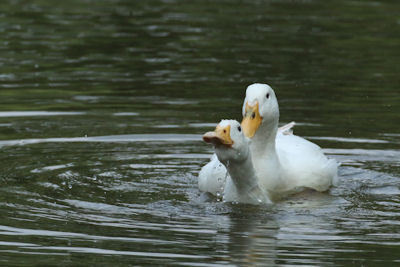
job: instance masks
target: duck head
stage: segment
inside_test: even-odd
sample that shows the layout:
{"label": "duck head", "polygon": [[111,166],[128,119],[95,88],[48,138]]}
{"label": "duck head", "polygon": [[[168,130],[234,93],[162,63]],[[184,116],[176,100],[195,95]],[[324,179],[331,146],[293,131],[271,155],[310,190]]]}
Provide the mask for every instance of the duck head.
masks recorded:
{"label": "duck head", "polygon": [[249,144],[250,140],[243,134],[242,128],[239,122],[235,120],[221,120],[214,131],[208,132],[203,135],[203,140],[214,145],[217,156],[220,161],[225,164],[230,161],[243,161],[248,157],[249,153]]}
{"label": "duck head", "polygon": [[271,130],[278,126],[279,116],[279,108],[276,96],[274,91],[268,84],[262,84],[256,83],[247,87],[246,94],[242,109],[243,121],[242,119],[241,125],[243,129],[244,135],[252,139],[260,129],[263,128],[272,132]]}

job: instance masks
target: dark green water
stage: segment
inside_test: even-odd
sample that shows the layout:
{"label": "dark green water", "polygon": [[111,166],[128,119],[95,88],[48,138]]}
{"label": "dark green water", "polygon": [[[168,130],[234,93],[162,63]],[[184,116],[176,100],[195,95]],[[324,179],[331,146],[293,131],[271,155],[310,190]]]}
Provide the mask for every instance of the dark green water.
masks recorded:
{"label": "dark green water", "polygon": [[[28,1],[13,0],[0,2],[0,265],[177,265],[200,266],[236,265],[398,265],[400,261],[400,18],[399,1],[173,1],[133,1],[77,0],[56,2],[48,0]],[[205,197],[197,190],[197,174],[210,157],[212,148],[201,142],[201,134],[211,129],[222,118],[241,119],[241,107],[246,86],[254,82],[270,83],[278,95],[282,122],[298,121],[295,132],[322,146],[327,154],[341,162],[339,186],[327,193],[301,196],[269,206],[232,205]]]}

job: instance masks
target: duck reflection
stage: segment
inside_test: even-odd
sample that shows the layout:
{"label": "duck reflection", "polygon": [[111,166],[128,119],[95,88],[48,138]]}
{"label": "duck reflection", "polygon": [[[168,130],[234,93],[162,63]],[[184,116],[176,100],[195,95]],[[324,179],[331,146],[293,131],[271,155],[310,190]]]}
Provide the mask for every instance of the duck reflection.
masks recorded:
{"label": "duck reflection", "polygon": [[279,230],[279,226],[274,216],[269,214],[274,214],[272,206],[260,206],[242,205],[233,205],[235,206],[233,210],[229,215],[230,222],[228,250],[231,258],[231,262],[243,266],[250,266],[258,263],[266,266],[270,266],[274,264],[276,259],[276,247],[277,243],[276,236]]}
{"label": "duck reflection", "polygon": [[[326,243],[326,240],[337,240],[340,233],[331,219],[332,211],[337,205],[339,200],[327,194],[315,193],[310,193],[306,195],[300,195],[273,205],[257,206],[238,204],[230,204],[232,208],[228,218],[230,222],[228,233],[229,240],[227,248],[232,263],[242,266],[252,266],[256,265],[271,266],[278,264],[323,264],[326,251],[338,249],[335,242]],[[320,248],[330,248],[324,251]]]}

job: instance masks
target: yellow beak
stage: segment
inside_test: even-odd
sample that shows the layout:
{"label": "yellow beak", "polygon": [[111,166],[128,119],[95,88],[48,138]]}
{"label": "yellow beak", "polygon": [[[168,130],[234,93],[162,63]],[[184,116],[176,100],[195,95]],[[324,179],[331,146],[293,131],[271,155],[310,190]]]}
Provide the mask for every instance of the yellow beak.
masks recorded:
{"label": "yellow beak", "polygon": [[208,143],[211,143],[216,146],[217,145],[224,145],[228,147],[231,147],[234,143],[230,136],[230,125],[228,125],[224,127],[222,127],[218,125],[214,131],[208,132],[203,135],[203,140]]}
{"label": "yellow beak", "polygon": [[241,123],[241,126],[246,137],[252,138],[255,134],[262,122],[263,117],[260,116],[259,109],[259,105],[258,101],[254,106],[247,105],[249,104],[246,101],[245,114]]}

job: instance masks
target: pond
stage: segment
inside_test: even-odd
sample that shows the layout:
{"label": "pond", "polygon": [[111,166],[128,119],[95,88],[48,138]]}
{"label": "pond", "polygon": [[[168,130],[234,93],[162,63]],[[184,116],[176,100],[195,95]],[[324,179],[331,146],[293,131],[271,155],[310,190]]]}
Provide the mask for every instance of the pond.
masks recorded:
{"label": "pond", "polygon": [[[0,70],[0,265],[176,265],[199,266],[240,265],[358,265],[399,264],[400,240],[400,64],[400,4],[396,1],[299,1],[286,0],[182,1],[74,0],[57,3],[49,0],[31,1],[14,0],[0,3]],[[301,195],[270,205],[258,206],[224,203],[199,192],[197,182],[198,171],[207,163],[213,152],[212,147],[202,142],[201,135],[226,118],[241,120],[241,109],[246,87],[255,82],[267,83],[275,89],[280,105],[281,123],[298,122],[294,132],[320,145],[328,156],[340,162],[338,186],[325,193]]]}

